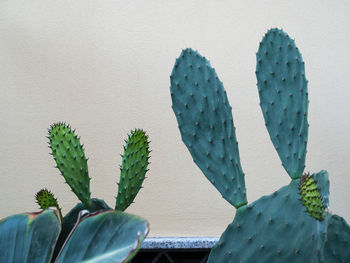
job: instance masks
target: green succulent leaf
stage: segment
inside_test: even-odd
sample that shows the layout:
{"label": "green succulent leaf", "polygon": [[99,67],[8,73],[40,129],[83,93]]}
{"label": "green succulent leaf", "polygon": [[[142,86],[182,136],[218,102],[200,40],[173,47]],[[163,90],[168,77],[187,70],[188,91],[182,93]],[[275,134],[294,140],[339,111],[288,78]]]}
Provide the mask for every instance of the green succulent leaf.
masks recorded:
{"label": "green succulent leaf", "polygon": [[37,213],[27,213],[14,215],[1,220],[0,223],[0,263],[46,263],[50,261],[56,241],[60,231],[60,222],[57,210],[48,209]]}
{"label": "green succulent leaf", "polygon": [[87,210],[91,213],[96,212],[100,210],[109,210],[111,209],[103,200],[95,198],[92,198],[89,206],[87,206],[83,203],[79,203],[74,207],[63,217],[62,224],[62,229],[61,231],[55,247],[54,254],[54,258],[57,256],[63,245],[65,241],[74,227],[79,217],[79,213],[83,210]]}
{"label": "green succulent leaf", "polygon": [[79,213],[78,220],[74,228],[69,236],[56,261],[58,263],[76,262],[93,263],[109,263],[126,262],[130,260],[136,253],[149,230],[148,222],[141,218],[136,216],[113,210],[105,211],[100,211],[89,214],[84,210]]}

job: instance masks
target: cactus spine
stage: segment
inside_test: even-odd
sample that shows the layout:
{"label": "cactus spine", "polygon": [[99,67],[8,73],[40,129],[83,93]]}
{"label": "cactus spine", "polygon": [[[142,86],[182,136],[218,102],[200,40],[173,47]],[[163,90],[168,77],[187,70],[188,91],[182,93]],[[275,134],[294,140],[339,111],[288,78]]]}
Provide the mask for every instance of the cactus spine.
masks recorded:
{"label": "cactus spine", "polygon": [[261,107],[269,135],[286,171],[292,180],[290,184],[267,196],[262,197],[251,204],[247,204],[245,195],[244,176],[240,164],[237,144],[230,107],[222,84],[208,61],[197,52],[190,49],[183,50],[176,62],[170,78],[171,84],[170,88],[174,112],[178,122],[183,141],[190,152],[194,161],[227,201],[237,208],[236,216],[211,251],[208,262],[219,263],[242,262],[350,262],[350,245],[348,241],[350,236],[350,226],[340,217],[327,212],[329,189],[328,173],[324,171],[312,174],[304,174],[307,141],[308,137],[308,95],[304,64],[300,53],[293,40],[280,29],[270,29],[258,46],[256,74]]}

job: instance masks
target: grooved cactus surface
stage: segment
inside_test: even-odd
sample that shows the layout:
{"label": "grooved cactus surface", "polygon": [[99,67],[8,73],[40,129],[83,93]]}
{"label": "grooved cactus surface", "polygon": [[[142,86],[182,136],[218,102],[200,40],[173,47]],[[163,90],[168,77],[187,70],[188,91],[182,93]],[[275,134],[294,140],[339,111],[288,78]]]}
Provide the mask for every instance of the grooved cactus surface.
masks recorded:
{"label": "grooved cactus surface", "polygon": [[147,167],[149,163],[149,145],[148,138],[143,130],[136,129],[129,135],[124,148],[124,153],[122,159],[121,171],[117,197],[115,210],[123,211],[132,203],[140,189],[145,178],[145,175],[147,171]]}
{"label": "grooved cactus surface", "polygon": [[308,135],[308,123],[307,119],[308,107],[308,99],[307,82],[305,75],[304,63],[301,55],[293,40],[285,33],[281,30],[277,29],[271,29],[266,34],[261,42],[256,56],[257,60],[256,74],[261,106],[266,126],[273,144],[277,151],[284,167],[291,178],[298,178],[302,175],[305,165],[306,150]]}
{"label": "grooved cactus surface", "polygon": [[184,50],[176,61],[174,68],[170,77],[171,81],[171,94],[174,112],[176,116],[183,141],[190,152],[194,161],[213,185],[217,188],[224,198],[235,207],[239,207],[247,203],[244,175],[241,167],[231,108],[225,91],[222,83],[208,61],[197,52],[191,49]]}
{"label": "grooved cactus surface", "polygon": [[90,201],[90,179],[88,172],[87,159],[86,159],[83,147],[80,142],[80,140],[73,130],[67,125],[63,123],[59,123],[51,126],[49,130],[49,142],[52,153],[58,168],[68,184],[76,195],[84,204],[88,206]]}
{"label": "grooved cactus surface", "polygon": [[208,263],[219,263],[242,262],[246,263],[267,262],[287,262],[304,263],[320,262],[323,256],[322,247],[325,241],[324,231],[326,230],[326,221],[319,222],[306,213],[304,207],[299,199],[299,179],[295,179],[289,184],[269,196],[265,196],[254,202],[238,209],[234,221],[230,224],[221,237],[219,241],[213,248],[209,258]]}

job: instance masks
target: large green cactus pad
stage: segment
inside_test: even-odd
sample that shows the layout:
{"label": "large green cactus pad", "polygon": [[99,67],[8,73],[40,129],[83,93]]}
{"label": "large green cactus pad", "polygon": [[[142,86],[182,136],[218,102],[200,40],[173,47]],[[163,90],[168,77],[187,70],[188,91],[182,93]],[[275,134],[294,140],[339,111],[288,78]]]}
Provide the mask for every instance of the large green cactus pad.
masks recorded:
{"label": "large green cactus pad", "polygon": [[47,210],[37,213],[29,213],[13,215],[0,221],[0,263],[46,263],[50,261],[57,238],[60,231],[60,223],[57,211],[53,210]]}
{"label": "large green cactus pad", "polygon": [[148,222],[141,218],[136,216],[117,211],[111,210],[93,213],[82,218],[82,212],[81,212],[77,223],[69,237],[67,242],[60,253],[57,263],[76,262],[103,263],[113,262],[128,262],[136,253],[149,230]]}
{"label": "large green cactus pad", "polygon": [[120,176],[120,180],[118,184],[118,194],[116,200],[116,210],[123,211],[133,202],[143,183],[149,162],[149,145],[148,138],[143,130],[135,129],[128,137],[126,144],[124,148],[124,153],[122,159],[121,172]]}
{"label": "large green cactus pad", "polygon": [[336,262],[345,263],[350,262],[350,227],[342,217],[336,215],[332,215],[329,221],[327,232],[327,239],[324,250],[325,256],[325,262],[329,263],[332,262]]}
{"label": "large green cactus pad", "polygon": [[228,227],[212,250],[208,261],[213,263],[222,262],[228,263],[233,262],[255,263],[256,262],[284,262],[309,263],[322,261],[323,255],[323,247],[325,240],[326,223],[327,219],[321,222],[313,218],[307,213],[305,208],[300,200],[299,189],[299,179],[295,179],[289,184],[269,196],[265,196],[254,202],[238,209],[234,220]]}
{"label": "large green cactus pad", "polygon": [[285,33],[281,30],[277,29],[271,29],[266,34],[261,42],[256,56],[257,60],[256,74],[261,106],[265,121],[266,126],[274,146],[278,153],[284,167],[292,179],[298,178],[302,175],[305,165],[306,150],[308,135],[308,123],[307,119],[308,107],[308,99],[307,82],[305,75],[304,63],[301,55],[293,40]]}
{"label": "large green cactus pad", "polygon": [[184,142],[191,154],[194,161],[213,185],[217,188],[224,198],[235,207],[239,207],[247,203],[244,176],[240,162],[238,148],[232,114],[230,105],[222,83],[208,61],[197,52],[191,49],[182,50],[180,57],[176,61],[171,76],[171,89],[172,106],[177,119],[183,142]]}
{"label": "large green cactus pad", "polygon": [[86,159],[83,147],[80,142],[80,140],[70,126],[63,123],[58,123],[51,126],[49,130],[49,142],[52,153],[58,168],[68,184],[76,195],[84,204],[88,206],[90,201],[90,179],[88,173],[87,159]]}

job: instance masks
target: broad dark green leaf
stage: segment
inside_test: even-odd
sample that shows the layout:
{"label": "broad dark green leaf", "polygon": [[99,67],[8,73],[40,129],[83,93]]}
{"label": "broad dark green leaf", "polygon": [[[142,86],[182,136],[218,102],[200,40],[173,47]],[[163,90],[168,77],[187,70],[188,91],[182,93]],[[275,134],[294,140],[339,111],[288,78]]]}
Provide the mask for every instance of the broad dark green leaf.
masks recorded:
{"label": "broad dark green leaf", "polygon": [[57,210],[48,209],[37,213],[27,213],[14,215],[1,220],[0,223],[0,263],[46,263],[50,261],[55,244],[61,229]]}
{"label": "broad dark green leaf", "polygon": [[79,262],[90,263],[109,263],[126,262],[132,258],[136,253],[149,230],[148,222],[139,217],[121,212],[112,210],[100,211],[90,214],[84,215],[84,211],[80,212],[78,221],[67,240],[58,256],[57,263]]}

